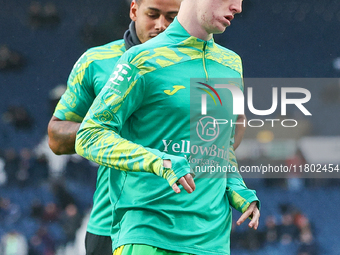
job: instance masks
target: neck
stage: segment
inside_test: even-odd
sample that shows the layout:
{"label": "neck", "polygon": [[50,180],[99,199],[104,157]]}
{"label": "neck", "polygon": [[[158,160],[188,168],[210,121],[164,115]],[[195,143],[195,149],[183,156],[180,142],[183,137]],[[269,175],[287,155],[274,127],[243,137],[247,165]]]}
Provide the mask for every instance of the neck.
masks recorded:
{"label": "neck", "polygon": [[191,1],[183,1],[182,3],[177,17],[178,21],[188,33],[192,36],[196,37],[205,41],[207,41],[211,39],[213,35],[212,34],[207,32],[200,22],[200,21],[197,16],[197,7],[195,3],[197,1],[195,0]]}

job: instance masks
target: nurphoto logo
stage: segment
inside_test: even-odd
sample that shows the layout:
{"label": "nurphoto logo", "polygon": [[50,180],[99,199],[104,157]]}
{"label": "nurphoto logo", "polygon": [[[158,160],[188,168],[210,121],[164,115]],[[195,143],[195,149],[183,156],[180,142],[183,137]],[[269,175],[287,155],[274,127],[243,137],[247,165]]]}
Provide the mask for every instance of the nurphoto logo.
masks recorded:
{"label": "nurphoto logo", "polygon": [[[304,105],[305,104],[310,101],[311,97],[310,91],[304,88],[298,87],[281,87],[281,97],[278,96],[278,88],[273,86],[271,96],[272,105],[269,109],[259,110],[254,107],[253,92],[253,87],[247,87],[247,102],[248,110],[253,114],[257,116],[267,116],[272,114],[277,110],[280,98],[281,116],[287,116],[287,105],[294,105],[306,116],[313,116]],[[216,84],[212,86],[203,83],[199,83],[210,89],[217,97],[222,105],[223,98],[221,99],[216,89],[226,89],[231,92],[233,100],[233,115],[240,115],[245,114],[245,97],[241,89],[233,84]],[[218,126],[218,124],[229,124],[232,126],[237,124],[246,126],[247,125],[251,127],[262,127],[265,121],[271,122],[271,126],[274,127],[276,122],[280,122],[283,127],[295,127],[298,125],[298,121],[294,119],[264,119],[266,120],[258,119],[249,119],[246,123],[246,119],[242,122],[233,122],[232,120],[224,119],[213,119],[214,126]],[[201,95],[201,114],[205,116],[208,112],[207,101],[207,94],[211,97],[216,105],[217,105],[216,101],[211,92],[206,89],[198,88],[207,93]],[[288,98],[291,94],[302,96],[302,98]]]}

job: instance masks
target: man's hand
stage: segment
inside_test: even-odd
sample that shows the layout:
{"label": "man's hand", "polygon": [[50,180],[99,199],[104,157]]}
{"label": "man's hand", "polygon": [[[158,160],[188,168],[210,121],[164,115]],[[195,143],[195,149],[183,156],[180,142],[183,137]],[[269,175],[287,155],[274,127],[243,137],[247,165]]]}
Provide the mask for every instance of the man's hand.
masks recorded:
{"label": "man's hand", "polygon": [[[191,174],[188,174],[182,177],[178,180],[178,183],[182,185],[185,190],[189,193],[192,193],[195,189],[195,184],[193,178]],[[173,189],[176,193],[180,193],[181,191],[177,184],[175,182],[172,187]]]}
{"label": "man's hand", "polygon": [[[193,178],[191,174],[188,174],[178,179],[178,181],[172,185],[172,188],[177,194],[181,192],[181,191],[177,184],[181,184],[185,190],[189,193],[192,193],[195,189],[195,184]],[[171,160],[170,160],[166,159],[168,160],[163,160],[163,166],[166,168],[171,168],[172,166]]]}
{"label": "man's hand", "polygon": [[257,202],[255,201],[251,203],[247,209],[241,216],[236,223],[238,226],[242,224],[249,216],[251,219],[250,223],[247,225],[251,228],[257,229],[259,224],[260,212],[257,206]]}

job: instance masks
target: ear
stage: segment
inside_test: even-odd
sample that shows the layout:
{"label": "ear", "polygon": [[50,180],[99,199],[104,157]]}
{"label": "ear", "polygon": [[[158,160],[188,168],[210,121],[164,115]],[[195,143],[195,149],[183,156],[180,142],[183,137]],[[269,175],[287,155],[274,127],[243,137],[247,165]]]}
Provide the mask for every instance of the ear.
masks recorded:
{"label": "ear", "polygon": [[137,4],[135,0],[134,0],[131,2],[130,9],[130,17],[132,21],[136,21],[137,17],[138,4]]}

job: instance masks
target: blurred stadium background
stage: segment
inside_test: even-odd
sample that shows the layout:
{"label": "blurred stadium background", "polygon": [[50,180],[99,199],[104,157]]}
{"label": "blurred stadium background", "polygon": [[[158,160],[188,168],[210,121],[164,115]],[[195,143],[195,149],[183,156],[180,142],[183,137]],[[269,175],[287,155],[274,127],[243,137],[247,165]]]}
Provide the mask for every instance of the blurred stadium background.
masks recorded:
{"label": "blurred stadium background", "polygon": [[[12,237],[12,254],[0,249],[0,254],[67,255],[84,254],[83,242],[88,212],[91,206],[96,177],[96,166],[77,156],[56,156],[49,150],[46,140],[47,125],[57,101],[63,91],[69,73],[74,63],[87,48],[121,38],[129,23],[129,4],[122,0],[72,0],[46,1],[0,0],[0,196],[0,248]],[[294,109],[287,114],[299,120],[299,126],[289,131],[278,127],[248,128],[243,141],[237,152],[240,166],[247,166],[265,164],[279,165],[311,163],[330,164],[340,164],[340,44],[340,0],[274,0],[270,1],[244,0],[243,13],[236,18],[224,34],[214,37],[217,42],[237,52],[243,58],[244,78],[333,78],[329,84],[310,87],[312,98],[307,107],[314,116],[306,117]],[[246,183],[251,188],[256,189],[262,203],[260,231],[247,230],[247,226],[235,227],[232,234],[232,254],[277,255],[335,255],[340,254],[340,216],[340,180],[323,178],[304,179],[299,176],[287,176],[287,178],[247,178]],[[271,104],[271,87],[259,84],[254,91],[254,106],[259,109],[268,109]],[[234,211],[234,221],[241,214]],[[248,111],[247,117],[252,118]]]}

